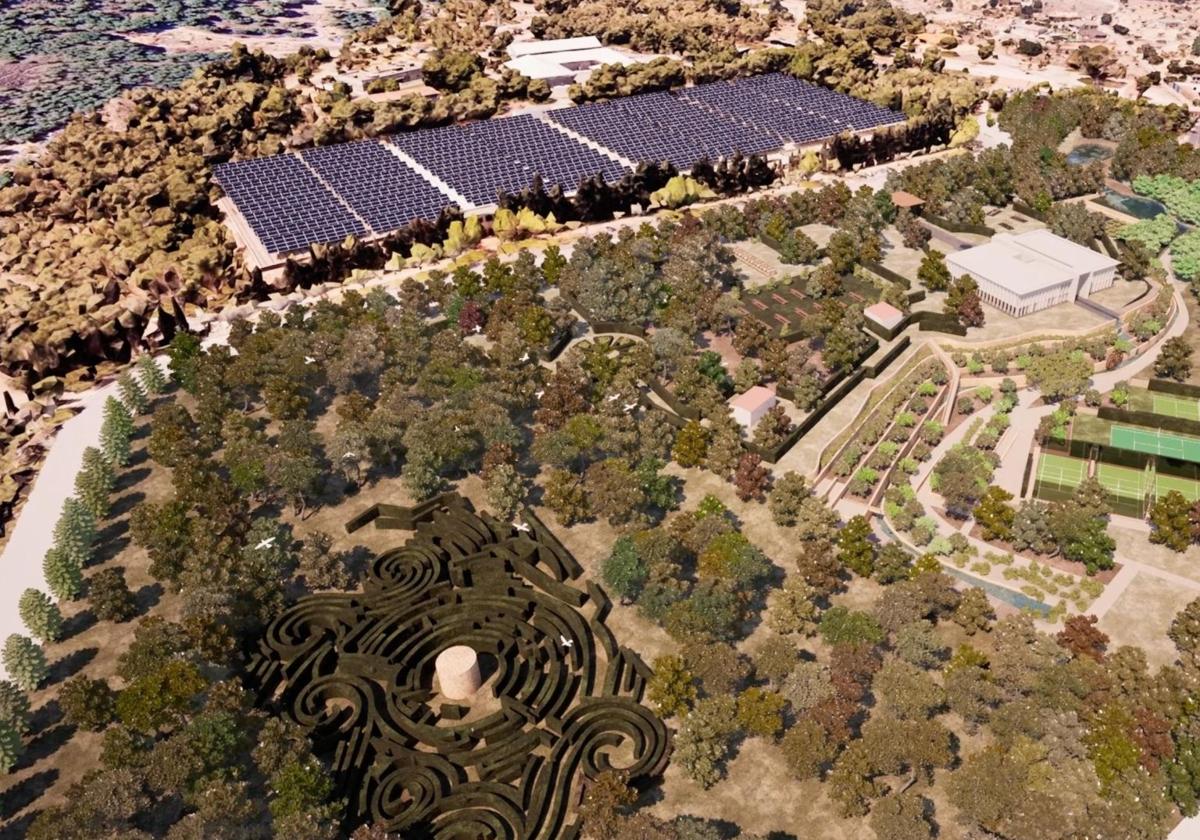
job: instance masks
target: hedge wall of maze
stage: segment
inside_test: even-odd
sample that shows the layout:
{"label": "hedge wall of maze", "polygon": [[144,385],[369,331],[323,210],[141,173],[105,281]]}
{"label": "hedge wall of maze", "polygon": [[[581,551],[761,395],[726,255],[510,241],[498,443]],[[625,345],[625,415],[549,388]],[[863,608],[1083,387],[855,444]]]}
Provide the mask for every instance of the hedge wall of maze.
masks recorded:
{"label": "hedge wall of maze", "polygon": [[[640,703],[649,670],[636,654],[619,646],[604,622],[612,603],[596,584],[577,582],[582,570],[572,556],[528,510],[523,515],[528,531],[472,511],[466,501],[449,502],[422,512],[413,537],[403,546],[376,557],[362,593],[322,594],[305,598],[276,619],[267,630],[251,667],[263,699],[312,731],[319,749],[327,753],[354,820],[434,838],[509,838],[523,840],[578,837],[575,810],[587,781],[607,769],[625,769],[634,783],[661,775],[669,753],[665,724]],[[458,706],[434,693],[434,661],[442,650],[463,643],[479,653],[486,683],[472,703]]]}

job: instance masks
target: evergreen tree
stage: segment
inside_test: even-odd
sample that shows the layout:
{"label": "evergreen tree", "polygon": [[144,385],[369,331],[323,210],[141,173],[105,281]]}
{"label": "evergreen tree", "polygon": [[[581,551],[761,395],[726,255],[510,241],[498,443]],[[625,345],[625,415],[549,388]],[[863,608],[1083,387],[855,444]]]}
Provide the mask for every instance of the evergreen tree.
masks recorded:
{"label": "evergreen tree", "polygon": [[115,485],[116,478],[112,465],[96,447],[87,447],[83,454],[82,467],[75,480],[75,494],[96,520],[102,520],[107,516],[110,508],[110,496]]}
{"label": "evergreen tree", "polygon": [[24,752],[24,746],[20,734],[12,723],[0,719],[0,774],[8,774],[16,766]]}
{"label": "evergreen tree", "polygon": [[119,400],[109,396],[104,405],[104,414],[100,438],[101,449],[105,457],[115,466],[123,466],[128,462],[130,453],[130,443],[133,433],[133,420],[129,412]]}
{"label": "evergreen tree", "polygon": [[13,633],[6,640],[2,654],[2,659],[5,669],[14,683],[26,691],[36,690],[48,674],[47,662],[43,650],[30,638]]}
{"label": "evergreen tree", "polygon": [[149,398],[142,386],[130,371],[126,370],[118,378],[118,388],[121,396],[121,400],[133,415],[145,414],[149,407]]}
{"label": "evergreen tree", "polygon": [[61,637],[62,623],[62,616],[58,608],[48,596],[34,588],[28,588],[23,593],[19,601],[18,609],[21,619],[33,637],[42,642],[56,641]]}
{"label": "evergreen tree", "polygon": [[54,549],[58,550],[81,569],[89,563],[92,557],[96,530],[95,518],[85,505],[74,497],[65,499],[61,515],[54,529]]}
{"label": "evergreen tree", "polygon": [[80,565],[64,552],[56,548],[50,548],[45,556],[43,564],[43,574],[52,594],[59,600],[73,600],[78,596],[82,588],[82,570]]}
{"label": "evergreen tree", "polygon": [[166,389],[167,381],[159,365],[151,355],[143,355],[138,359],[137,366],[141,386],[149,397],[154,397],[162,393]]}
{"label": "evergreen tree", "polygon": [[6,722],[12,725],[20,735],[28,732],[30,713],[30,703],[26,692],[10,680],[0,680],[0,722]]}

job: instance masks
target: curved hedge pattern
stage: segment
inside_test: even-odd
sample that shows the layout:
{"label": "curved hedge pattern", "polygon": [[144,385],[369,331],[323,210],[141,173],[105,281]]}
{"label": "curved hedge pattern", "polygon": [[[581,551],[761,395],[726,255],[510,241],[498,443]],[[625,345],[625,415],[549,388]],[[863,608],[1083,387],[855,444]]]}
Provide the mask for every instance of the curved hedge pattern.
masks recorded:
{"label": "curved hedge pattern", "polygon": [[[604,621],[611,604],[597,585],[578,588],[579,564],[529,510],[523,513],[528,532],[472,511],[461,499],[422,513],[415,535],[403,546],[377,556],[362,593],[314,595],[299,602],[271,622],[251,665],[263,699],[275,701],[293,720],[312,729],[318,748],[327,752],[353,819],[381,824],[389,830],[413,830],[437,838],[483,837],[522,840],[578,837],[574,811],[587,780],[608,769],[623,769],[633,782],[656,777],[666,766],[669,740],[664,724],[640,702],[649,670],[635,653],[619,646]],[[467,644],[479,652],[487,680],[473,708],[441,700],[433,690],[436,654],[454,644]]]}

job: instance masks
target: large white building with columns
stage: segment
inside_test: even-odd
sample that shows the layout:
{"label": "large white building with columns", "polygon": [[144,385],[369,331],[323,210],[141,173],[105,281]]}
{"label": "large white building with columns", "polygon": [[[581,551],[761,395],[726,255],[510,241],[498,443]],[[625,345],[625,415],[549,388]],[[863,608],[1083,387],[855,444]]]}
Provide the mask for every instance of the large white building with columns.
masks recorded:
{"label": "large white building with columns", "polygon": [[1040,228],[1017,235],[999,234],[984,244],[946,255],[946,263],[953,277],[969,275],[977,282],[982,301],[1008,314],[1019,317],[1092,294],[1112,286],[1115,280],[1118,261]]}

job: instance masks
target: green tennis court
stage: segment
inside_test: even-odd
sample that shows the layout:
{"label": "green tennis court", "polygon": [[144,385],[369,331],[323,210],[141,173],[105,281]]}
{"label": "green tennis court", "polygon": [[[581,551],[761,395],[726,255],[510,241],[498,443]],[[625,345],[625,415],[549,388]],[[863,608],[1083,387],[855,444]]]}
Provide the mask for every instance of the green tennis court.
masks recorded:
{"label": "green tennis court", "polygon": [[1082,482],[1086,475],[1087,469],[1087,462],[1082,460],[1043,452],[1039,460],[1037,468],[1037,482],[1067,488],[1073,488]]}
{"label": "green tennis court", "polygon": [[1149,479],[1145,470],[1135,469],[1104,463],[1097,463],[1096,478],[1106,490],[1115,495],[1127,498],[1141,500],[1149,489]]}
{"label": "green tennis court", "polygon": [[1160,498],[1173,490],[1177,491],[1190,501],[1200,500],[1200,481],[1181,477],[1158,474],[1156,478],[1155,495]]}
{"label": "green tennis court", "polygon": [[1200,463],[1200,440],[1154,429],[1115,425],[1111,429],[1111,445],[1118,448],[1193,462]]}
{"label": "green tennis court", "polygon": [[1200,402],[1190,398],[1157,393],[1152,395],[1154,413],[1166,416],[1196,421],[1200,421]]}

